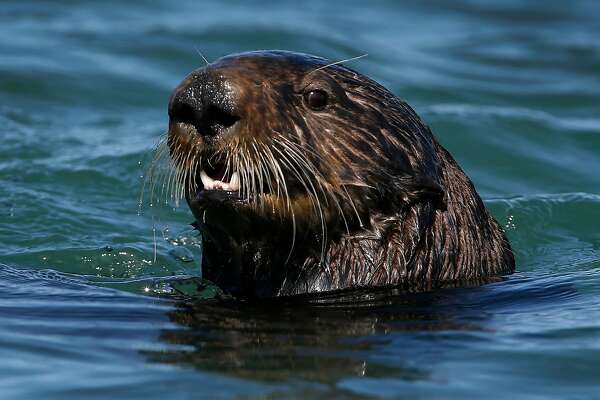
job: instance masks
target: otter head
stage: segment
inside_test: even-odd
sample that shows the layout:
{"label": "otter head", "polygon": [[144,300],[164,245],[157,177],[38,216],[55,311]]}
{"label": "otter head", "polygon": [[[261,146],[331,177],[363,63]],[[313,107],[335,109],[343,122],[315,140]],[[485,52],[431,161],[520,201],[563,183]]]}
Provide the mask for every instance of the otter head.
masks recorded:
{"label": "otter head", "polygon": [[189,205],[206,240],[203,258],[203,275],[229,291],[265,295],[277,294],[283,282],[313,259],[317,263],[326,264],[325,256],[331,244],[342,239],[367,234],[375,218],[395,215],[419,202],[428,202],[437,207],[444,207],[444,192],[440,183],[439,164],[434,141],[429,130],[410,107],[377,83],[350,69],[315,56],[281,51],[260,51],[227,56],[192,72],[175,90],[169,102],[169,148]]}

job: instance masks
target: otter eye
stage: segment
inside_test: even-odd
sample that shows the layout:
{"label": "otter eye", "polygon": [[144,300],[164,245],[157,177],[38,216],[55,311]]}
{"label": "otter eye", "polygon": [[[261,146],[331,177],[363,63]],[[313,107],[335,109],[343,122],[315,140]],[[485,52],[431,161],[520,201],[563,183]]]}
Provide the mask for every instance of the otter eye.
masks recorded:
{"label": "otter eye", "polygon": [[326,92],[322,90],[312,90],[306,93],[305,93],[304,97],[305,101],[310,108],[317,111],[322,109],[326,106],[328,101],[328,97]]}

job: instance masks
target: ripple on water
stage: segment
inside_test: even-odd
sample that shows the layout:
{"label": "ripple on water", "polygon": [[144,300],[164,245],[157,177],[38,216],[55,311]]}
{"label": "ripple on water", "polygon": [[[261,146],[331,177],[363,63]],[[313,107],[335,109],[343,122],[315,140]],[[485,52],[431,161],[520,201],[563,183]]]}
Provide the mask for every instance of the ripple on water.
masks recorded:
{"label": "ripple on water", "polygon": [[501,221],[506,224],[506,229],[517,254],[519,269],[525,271],[537,268],[541,263],[546,271],[583,271],[600,266],[600,233],[590,221],[600,220],[600,195],[589,193],[564,193],[544,195],[524,196],[505,199],[494,199],[488,200],[489,207],[498,215],[502,215]]}
{"label": "ripple on water", "polygon": [[481,118],[487,116],[512,120],[518,120],[522,119],[540,123],[550,128],[564,130],[583,132],[596,133],[600,132],[600,119],[596,118],[581,118],[559,117],[543,111],[524,108],[493,106],[466,104],[437,104],[424,109],[425,112],[438,113],[446,115],[456,115],[461,118],[477,116]]}
{"label": "ripple on water", "polygon": [[[0,376],[3,397],[56,399],[103,398],[398,398],[483,398],[588,398],[598,393],[600,260],[599,214],[600,122],[598,118],[600,54],[597,0],[531,2],[503,1],[362,2],[314,1],[257,6],[246,2],[154,2],[27,2],[4,0],[0,21],[0,129]],[[500,282],[474,287],[439,290],[428,293],[356,293],[310,305],[292,303],[251,304],[224,300],[216,288],[197,278],[201,247],[187,225],[192,219],[185,206],[175,210],[161,200],[137,215],[143,161],[168,125],[166,107],[171,89],[191,70],[204,64],[196,48],[211,61],[227,53],[264,48],[285,48],[341,59],[370,53],[350,66],[374,78],[413,105],[471,178],[510,237],[517,256],[519,272]]]}

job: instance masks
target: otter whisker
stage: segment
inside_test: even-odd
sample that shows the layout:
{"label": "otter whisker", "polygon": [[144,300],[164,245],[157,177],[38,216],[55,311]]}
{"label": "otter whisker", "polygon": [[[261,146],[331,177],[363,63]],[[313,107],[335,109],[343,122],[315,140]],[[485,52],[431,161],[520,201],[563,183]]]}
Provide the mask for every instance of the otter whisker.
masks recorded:
{"label": "otter whisker", "polygon": [[270,165],[274,168],[275,175],[279,177],[277,180],[278,184],[281,184],[286,198],[286,203],[288,208],[293,214],[293,209],[292,207],[288,189],[284,174],[280,164],[275,157],[271,150],[268,146],[264,146],[264,150],[267,154],[270,161]]}
{"label": "otter whisker", "polygon": [[355,204],[352,198],[348,192],[346,186],[342,185],[342,187],[346,195],[346,197],[351,205],[354,211],[358,221],[360,227],[363,228],[364,226],[362,222],[362,220],[359,214]]}
{"label": "otter whisker", "polygon": [[161,188],[160,197],[164,199],[165,203],[168,203],[172,185],[172,181],[177,171],[178,160],[182,157],[180,150],[180,144],[178,143],[175,148],[173,152],[174,156],[172,154],[172,163],[174,167],[170,171],[168,175]]}
{"label": "otter whisker", "polygon": [[[345,214],[337,197],[337,194],[331,186],[323,184],[326,180],[319,171],[316,166],[309,161],[297,144],[289,140],[279,133],[278,134],[287,144],[286,149],[292,154],[293,154],[298,161],[304,164],[308,171],[315,176],[315,181],[328,205],[328,199],[331,198],[339,212],[347,232],[349,233],[349,226]],[[319,155],[315,153],[317,157],[321,158]]]}
{"label": "otter whisker", "polygon": [[191,179],[189,175],[190,173],[189,165],[190,159],[192,152],[188,152],[187,156],[184,159],[183,165],[182,167],[183,173],[181,177],[179,197],[178,195],[177,203],[179,199],[183,198],[188,187],[188,180]]}
{"label": "otter whisker", "polygon": [[[254,138],[252,142],[252,147],[254,151],[254,157],[251,157],[256,161],[254,166],[256,173],[257,195],[263,194],[263,171],[261,159],[257,157],[257,153]],[[263,196],[260,196],[260,209],[263,210],[264,208],[264,203]]]}
{"label": "otter whisker", "polygon": [[[261,170],[261,174],[263,174],[270,194],[275,197],[276,200],[278,200],[280,196],[279,193],[279,187],[276,193],[273,185],[273,181],[277,178],[272,177],[271,168],[264,156],[264,151],[259,151],[255,142],[252,146],[255,146],[255,151],[257,156],[260,160]],[[272,207],[274,208],[274,204]]]}
{"label": "otter whisker", "polygon": [[191,180],[190,173],[190,169],[189,165],[190,161],[190,157],[192,154],[192,152],[189,152],[186,158],[185,157],[183,168],[184,172],[182,176],[182,181],[180,187],[180,195],[176,201],[177,206],[178,206],[179,200],[184,198],[189,187],[189,180]]}
{"label": "otter whisker", "polygon": [[184,154],[178,150],[180,150],[180,146],[178,145],[175,158],[174,159],[175,170],[169,175],[168,184],[166,189],[166,193],[165,202],[173,201],[174,197],[174,194],[176,190],[178,179],[181,172],[179,167],[181,160],[184,156]]}
{"label": "otter whisker", "polygon": [[235,172],[232,168],[231,166],[232,162],[231,160],[232,156],[231,157],[231,152],[230,152],[225,155],[225,166],[224,177],[230,176]]}
{"label": "otter whisker", "polygon": [[139,211],[140,213],[144,202],[144,197],[148,184],[150,185],[150,203],[152,203],[153,199],[154,188],[157,180],[159,180],[161,176],[160,162],[163,161],[163,158],[169,148],[167,144],[167,136],[165,135],[157,141],[154,150],[154,154],[144,174],[142,187],[140,192],[139,203]]}
{"label": "otter whisker", "polygon": [[278,188],[278,194],[281,189],[285,196],[285,203],[291,216],[292,228],[292,239],[289,252],[284,264],[288,263],[291,257],[296,242],[297,226],[295,213],[291,204],[291,200],[283,171],[280,164],[277,160],[272,152],[270,147],[263,144],[263,152],[267,155],[266,157],[269,167],[272,171],[275,177]]}
{"label": "otter whisker", "polygon": [[285,153],[276,147],[273,149],[278,152],[282,160],[285,164],[292,172],[305,189],[308,196],[315,211],[318,215],[321,224],[322,240],[321,239],[322,247],[321,258],[323,259],[325,252],[327,233],[327,227],[326,227],[324,215],[320,200],[316,192],[315,188],[310,179],[307,182],[302,174],[298,170],[294,164]]}
{"label": "otter whisker", "polygon": [[187,177],[187,171],[186,164],[190,153],[188,152],[182,159],[181,163],[178,167],[179,172],[177,176],[176,183],[177,181],[177,187],[175,193],[175,198],[173,199],[176,206],[178,206],[179,200],[180,199],[185,186],[185,181]]}
{"label": "otter whisker", "polygon": [[177,165],[178,172],[175,179],[175,185],[174,190],[172,193],[172,200],[178,207],[179,199],[182,197],[185,186],[185,182],[187,178],[187,163],[190,156],[191,152],[186,152],[180,159]]}
{"label": "otter whisker", "polygon": [[[292,157],[300,168],[307,179],[315,182],[320,189],[323,194],[323,197],[327,206],[328,204],[328,198],[323,187],[322,183],[321,183],[324,179],[316,167],[311,163],[297,150],[293,147],[282,144],[286,149],[288,151],[288,155]],[[314,176],[314,180],[310,175]]]}
{"label": "otter whisker", "polygon": [[187,174],[186,183],[184,193],[184,198],[189,196],[191,195],[194,188],[192,185],[192,183],[194,179],[194,166],[195,162],[194,160],[196,156],[195,152],[191,151],[186,164]]}
{"label": "otter whisker", "polygon": [[[155,203],[155,188],[157,183],[161,182],[163,187],[167,177],[175,170],[173,163],[173,162],[169,157],[169,161],[167,161],[167,165],[165,169],[164,168],[162,172],[160,172],[155,182],[153,182],[151,190],[151,203]],[[160,197],[161,196],[156,196],[156,201],[159,201]]]}
{"label": "otter whisker", "polygon": [[260,153],[261,159],[262,157],[268,170],[272,172],[274,177],[276,188],[276,199],[281,197],[282,188],[285,188],[285,199],[288,211],[291,207],[289,197],[287,194],[287,187],[285,187],[285,179],[281,173],[280,167],[267,145],[261,144],[262,150]]}
{"label": "otter whisker", "polygon": [[360,59],[365,57],[369,55],[366,53],[361,55],[350,58],[337,61],[328,64],[317,68],[313,70],[306,74],[306,76],[308,76],[316,72],[330,67],[336,65]]}
{"label": "otter whisker", "polygon": [[[263,155],[263,151],[259,150],[257,141],[253,141],[252,145],[254,150],[255,156],[257,160],[260,178],[259,185],[260,192],[264,194],[265,184],[271,196],[275,198],[275,200],[279,200],[279,194],[275,192],[272,181],[271,172],[269,165],[266,161]],[[274,203],[272,203],[272,207],[274,207]]]}
{"label": "otter whisker", "polygon": [[202,161],[202,157],[201,155],[197,155],[194,159],[194,164],[192,176],[192,187],[191,194],[192,194],[197,191],[198,187],[197,177],[199,173],[198,169],[200,168]]}
{"label": "otter whisker", "polygon": [[191,179],[190,174],[190,158],[196,153],[189,151],[183,154],[178,154],[175,158],[175,166],[177,170],[170,183],[170,198],[172,202],[174,202],[176,207],[178,207],[180,199],[184,198],[188,185],[189,180]]}
{"label": "otter whisker", "polygon": [[247,155],[244,148],[244,151],[240,151],[241,158],[242,168],[245,172],[245,185],[244,185],[246,201],[250,202],[254,197],[254,193],[252,189],[253,175],[253,170],[251,167],[251,159]]}
{"label": "otter whisker", "polygon": [[183,171],[178,167],[174,177],[173,182],[172,190],[170,194],[170,201],[175,203],[178,196],[178,192],[180,189],[180,182],[181,176]]}
{"label": "otter whisker", "polygon": [[249,162],[246,156],[245,152],[241,151],[241,149],[238,149],[238,161],[240,164],[240,168],[243,172],[243,179],[242,183],[243,193],[242,197],[249,202],[251,194],[250,187],[250,177],[251,171],[249,167]]}
{"label": "otter whisker", "polygon": [[204,61],[205,62],[207,66],[211,64],[210,63],[199,49],[197,46],[194,46],[194,47],[196,51]]}
{"label": "otter whisker", "polygon": [[[329,195],[333,200],[339,212],[345,226],[347,234],[351,232],[346,217],[345,213],[338,199],[339,192],[329,185],[326,186],[321,183],[326,181],[326,180],[318,170],[318,168],[311,163],[312,168],[314,168],[314,172],[316,176],[319,176],[323,179],[318,179],[317,183],[329,193]],[[303,144],[302,148],[297,144],[278,132],[277,133],[279,138],[285,141],[289,146],[297,148],[297,153],[306,152],[318,159],[320,162],[327,163],[328,161],[323,158],[310,144]],[[363,224],[352,199],[344,187],[345,192],[343,197],[348,198],[349,201],[357,217],[360,226],[363,227]]]}
{"label": "otter whisker", "polygon": [[247,158],[253,161],[249,164],[251,167],[251,177],[252,175],[251,184],[251,188],[253,195],[253,201],[257,202],[260,210],[262,210],[264,206],[264,200],[263,196],[260,196],[259,185],[259,177],[256,158],[252,156],[248,147],[244,147],[247,153]]}

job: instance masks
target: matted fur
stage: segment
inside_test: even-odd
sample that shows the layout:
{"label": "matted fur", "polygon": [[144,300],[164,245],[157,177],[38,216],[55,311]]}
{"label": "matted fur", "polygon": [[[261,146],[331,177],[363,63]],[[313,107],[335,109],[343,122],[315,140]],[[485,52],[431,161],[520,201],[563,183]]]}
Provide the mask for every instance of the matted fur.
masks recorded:
{"label": "matted fur", "polygon": [[[481,279],[514,271],[514,256],[502,230],[486,209],[470,181],[451,156],[435,139],[427,126],[406,103],[377,83],[350,69],[310,55],[279,51],[261,51],[228,56],[191,73],[172,94],[169,109],[171,119],[168,141],[171,156],[177,168],[177,192],[186,198],[205,237],[203,256],[203,276],[231,292],[244,296],[272,297],[369,286],[410,285],[427,288],[450,282]],[[206,164],[225,164],[228,175],[238,171],[242,182],[239,194],[216,198],[202,189],[199,174]],[[194,118],[201,118],[209,107],[215,107],[236,121],[209,138]],[[329,101],[324,110],[315,111],[307,106],[303,95],[310,90],[325,90]]]}

